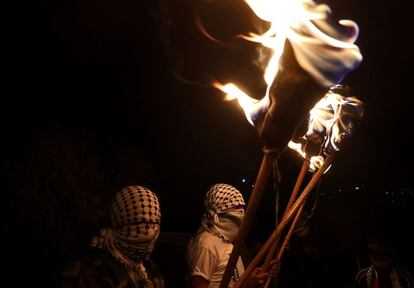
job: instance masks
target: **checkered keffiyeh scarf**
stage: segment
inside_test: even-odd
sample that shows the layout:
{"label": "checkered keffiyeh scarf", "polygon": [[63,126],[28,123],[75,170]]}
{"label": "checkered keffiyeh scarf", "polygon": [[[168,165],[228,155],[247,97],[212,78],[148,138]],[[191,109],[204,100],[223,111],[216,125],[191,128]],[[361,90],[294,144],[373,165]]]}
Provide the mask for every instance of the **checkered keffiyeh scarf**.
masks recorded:
{"label": "checkered keffiyeh scarf", "polygon": [[233,239],[226,237],[228,233],[224,233],[223,229],[227,231],[229,227],[226,229],[220,225],[220,214],[226,213],[226,210],[232,208],[240,206],[245,206],[245,203],[242,194],[234,187],[228,184],[216,184],[211,186],[206,195],[205,202],[205,208],[206,210],[201,220],[201,225],[198,230],[197,234],[203,232],[201,231],[206,231],[222,239],[225,242],[230,244]]}
{"label": "checkered keffiyeh scarf", "polygon": [[206,195],[205,202],[205,207],[208,213],[212,216],[215,214],[219,214],[223,213],[227,209],[239,206],[245,206],[245,203],[242,194],[234,187],[228,184],[216,184],[211,186]]}
{"label": "checkered keffiyeh scarf", "polygon": [[128,186],[123,189],[116,195],[112,205],[111,214],[111,227],[101,230],[100,235],[93,238],[91,245],[108,251],[113,257],[126,266],[131,278],[139,282],[149,280],[142,262],[148,259],[154,247],[160,231],[160,225],[161,215],[159,203],[157,196],[152,192],[146,188],[141,186]]}
{"label": "checkered keffiyeh scarf", "polygon": [[[113,228],[114,227],[120,227],[126,225],[144,223],[154,223],[159,224],[161,220],[161,215],[159,202],[157,196],[147,188],[140,186],[129,186],[124,188],[116,195],[112,205],[111,218]],[[145,234],[145,231],[140,231]]]}

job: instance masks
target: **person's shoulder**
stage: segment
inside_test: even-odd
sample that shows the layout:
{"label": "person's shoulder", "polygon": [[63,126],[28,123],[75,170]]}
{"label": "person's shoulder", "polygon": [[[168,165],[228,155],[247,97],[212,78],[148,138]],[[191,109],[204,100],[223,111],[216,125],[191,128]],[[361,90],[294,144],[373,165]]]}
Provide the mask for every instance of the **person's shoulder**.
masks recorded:
{"label": "person's shoulder", "polygon": [[367,268],[364,268],[358,271],[355,278],[355,282],[358,284],[362,284],[365,280],[366,281],[367,276],[369,272],[370,267],[365,267]]}
{"label": "person's shoulder", "polygon": [[210,246],[215,244],[217,241],[216,237],[210,233],[209,233],[206,231],[202,231],[194,236],[191,240],[191,243],[199,247],[210,247]]}
{"label": "person's shoulder", "polygon": [[189,245],[187,249],[187,258],[191,259],[197,255],[204,254],[208,253],[216,258],[219,252],[225,250],[222,243],[221,239],[217,237],[206,231],[204,231],[195,235],[190,241]]}
{"label": "person's shoulder", "polygon": [[94,248],[88,247],[84,247],[77,252],[75,256],[68,260],[68,261],[62,272],[63,275],[67,274],[76,273],[77,270],[83,269],[86,267],[95,266],[100,264],[101,263],[100,254],[101,252]]}
{"label": "person's shoulder", "polygon": [[[108,284],[115,285],[117,281],[104,259],[103,253],[100,249],[94,248],[87,249],[82,249],[73,260],[70,260],[62,270],[59,276],[58,283],[58,287],[104,287]],[[82,285],[78,284],[82,282]],[[108,287],[113,287],[109,285]]]}
{"label": "person's shoulder", "polygon": [[228,245],[228,244],[232,245],[232,244],[225,242],[220,238],[218,236],[214,235],[213,234],[206,231],[204,231],[201,236],[201,238],[202,242],[207,243],[208,243],[211,245]]}
{"label": "person's shoulder", "polygon": [[398,274],[410,276],[411,277],[410,271],[409,273],[407,270],[406,270],[402,268],[395,268],[395,269]]}
{"label": "person's shoulder", "polygon": [[414,281],[411,274],[406,270],[401,268],[395,268],[396,271],[399,279],[399,281],[404,283],[406,287],[413,288],[414,288]]}

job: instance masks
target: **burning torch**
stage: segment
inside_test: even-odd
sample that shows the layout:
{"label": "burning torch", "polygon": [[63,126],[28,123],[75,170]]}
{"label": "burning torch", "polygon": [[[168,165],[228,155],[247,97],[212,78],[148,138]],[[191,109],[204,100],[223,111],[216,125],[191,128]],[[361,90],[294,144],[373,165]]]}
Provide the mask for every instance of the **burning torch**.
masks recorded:
{"label": "burning torch", "polygon": [[[292,138],[299,123],[305,118],[308,113],[329,90],[329,88],[341,82],[347,73],[355,69],[363,59],[359,50],[354,43],[358,35],[358,27],[354,22],[347,20],[334,21],[329,6],[322,4],[317,4],[311,0],[245,0],[258,17],[270,23],[270,28],[264,33],[260,35],[251,34],[243,37],[247,40],[256,42],[270,49],[272,54],[267,64],[264,75],[264,79],[267,85],[266,93],[260,101],[250,97],[242,91],[233,83],[225,84],[215,83],[215,86],[227,94],[227,99],[237,99],[244,110],[248,121],[254,125],[264,144],[264,155],[247,208],[245,217],[241,227],[220,286],[222,288],[227,287],[233,270],[240,254],[240,248],[246,237],[270,174],[273,160],[278,158],[285,149]],[[333,157],[327,157],[308,185],[292,206],[285,214],[276,231],[271,235],[272,240],[264,245],[265,250],[259,258],[263,257],[280,233],[305,201],[307,196],[323,173],[331,163]]]}
{"label": "burning torch", "polygon": [[[350,137],[356,124],[361,120],[364,111],[362,102],[356,98],[351,96],[345,97],[348,89],[341,85],[337,85],[330,90],[312,109],[309,113],[308,129],[305,135],[301,138],[303,144],[295,143],[290,141],[288,146],[295,149],[299,154],[305,158],[303,165],[292,192],[282,219],[279,225],[283,227],[276,231],[273,243],[267,253],[267,256],[263,266],[265,270],[269,270],[271,265],[271,260],[274,255],[275,257],[274,265],[279,265],[285,249],[303,209],[308,196],[320,178],[329,168],[334,155],[340,148],[346,138]],[[300,188],[307,170],[314,172],[311,182],[306,187],[298,199],[296,199]],[[290,221],[293,216],[294,218],[281,246],[279,247],[280,234],[284,227]],[[265,287],[270,284],[271,279],[269,278]],[[246,270],[252,270],[252,266]],[[316,173],[317,168],[321,171]],[[296,210],[292,210],[294,206]]]}

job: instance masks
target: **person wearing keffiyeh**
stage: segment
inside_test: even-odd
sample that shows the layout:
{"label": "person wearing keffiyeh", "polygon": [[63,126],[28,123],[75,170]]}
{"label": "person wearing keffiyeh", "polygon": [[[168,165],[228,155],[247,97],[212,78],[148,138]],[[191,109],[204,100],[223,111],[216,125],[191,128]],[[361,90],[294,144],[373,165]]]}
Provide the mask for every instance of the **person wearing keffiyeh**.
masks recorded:
{"label": "person wearing keffiyeh", "polygon": [[62,273],[60,281],[61,287],[120,287],[143,288],[161,288],[165,287],[163,279],[156,266],[149,258],[159,235],[160,229],[161,215],[159,203],[157,196],[147,188],[140,186],[127,186],[115,195],[111,209],[111,226],[100,230],[100,234],[93,238],[90,245],[90,252],[76,260]]}
{"label": "person wearing keffiyeh", "polygon": [[[189,286],[192,288],[214,288],[219,286],[233,247],[232,243],[236,238],[244,216],[244,211],[245,203],[242,194],[233,186],[226,184],[215,184],[208,190],[205,200],[205,213],[202,218],[200,228],[190,241],[188,245],[186,257],[188,262]],[[246,287],[260,287],[265,281],[267,274],[257,268],[252,274]],[[239,258],[229,286],[231,288],[244,272],[244,265],[240,256]]]}
{"label": "person wearing keffiyeh", "polygon": [[393,262],[394,258],[394,254],[392,248],[391,241],[382,235],[380,236],[371,236],[368,242],[368,248],[370,255],[371,266],[360,270],[357,275],[355,281],[355,288],[414,288],[414,283],[409,271],[395,267]]}

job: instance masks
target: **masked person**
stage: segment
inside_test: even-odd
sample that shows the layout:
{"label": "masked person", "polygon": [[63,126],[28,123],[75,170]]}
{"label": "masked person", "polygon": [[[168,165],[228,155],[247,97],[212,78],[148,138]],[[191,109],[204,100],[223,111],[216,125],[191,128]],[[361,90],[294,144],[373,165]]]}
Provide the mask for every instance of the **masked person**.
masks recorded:
{"label": "masked person", "polygon": [[127,186],[116,194],[112,204],[111,213],[111,226],[100,230],[100,235],[94,237],[90,245],[90,250],[68,266],[61,275],[59,283],[61,287],[114,287],[155,288],[164,287],[164,281],[155,264],[149,258],[159,235],[161,215],[159,203],[157,196],[147,188],[140,186]]}
{"label": "masked person", "polygon": [[[233,186],[226,184],[215,184],[208,190],[205,200],[205,213],[202,218],[200,228],[190,241],[187,248],[187,257],[189,269],[189,284],[191,288],[212,287],[219,287],[231,253],[233,248],[233,242],[236,238],[244,216],[244,211],[245,203],[242,194]],[[265,282],[267,274],[257,268],[247,282],[246,287],[256,287]],[[234,273],[229,286],[231,288],[244,272],[244,266],[241,257],[239,257]]]}
{"label": "masked person", "polygon": [[382,235],[379,236],[375,235],[368,240],[369,257],[372,265],[359,271],[356,277],[354,288],[414,288],[414,283],[412,278],[408,271],[395,267],[394,262],[394,254],[391,240]]}

